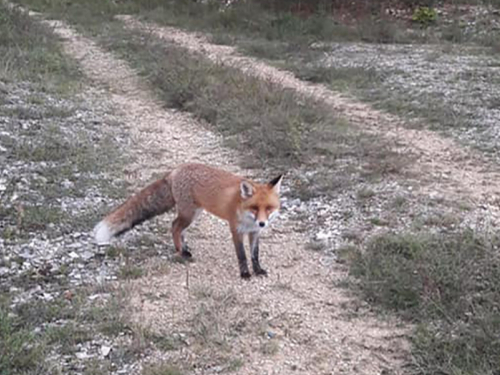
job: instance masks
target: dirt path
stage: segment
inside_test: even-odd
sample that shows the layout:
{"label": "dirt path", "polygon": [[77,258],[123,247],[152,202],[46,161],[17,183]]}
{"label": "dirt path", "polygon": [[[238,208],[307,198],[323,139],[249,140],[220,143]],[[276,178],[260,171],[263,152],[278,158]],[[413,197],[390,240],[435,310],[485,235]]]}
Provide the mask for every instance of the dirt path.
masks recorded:
{"label": "dirt path", "polygon": [[152,24],[140,22],[132,16],[118,16],[128,28],[142,30],[169,41],[174,42],[191,51],[200,53],[215,62],[238,68],[248,74],[280,83],[284,88],[291,88],[302,94],[324,102],[338,115],[347,119],[352,124],[367,132],[381,135],[394,142],[399,152],[403,153],[407,152],[417,155],[418,161],[410,166],[411,172],[417,172],[421,192],[425,194],[436,192],[443,194],[450,200],[467,197],[476,203],[486,205],[496,213],[500,192],[500,173],[498,166],[489,164],[479,153],[466,149],[451,139],[442,137],[435,132],[424,130],[415,130],[404,127],[402,120],[394,116],[376,110],[366,104],[361,103],[334,92],[322,85],[310,84],[294,77],[292,73],[280,70],[254,58],[239,55],[233,47],[210,44],[203,35],[185,32],[171,27],[162,27]]}
{"label": "dirt path", "polygon": [[[205,214],[190,231],[189,239],[196,261],[187,265],[154,259],[148,275],[131,283],[131,315],[134,322],[164,336],[170,350],[152,355],[185,368],[191,373],[203,374],[237,370],[241,374],[289,374],[293,369],[302,374],[377,374],[387,370],[397,373],[403,357],[407,352],[407,344],[404,338],[405,330],[397,327],[397,321],[379,319],[359,302],[348,297],[336,284],[344,276],[341,269],[335,267],[327,256],[306,249],[307,238],[294,225],[300,225],[283,219],[262,240],[262,263],[270,272],[269,278],[252,278],[250,282],[239,279],[236,259],[225,224]],[[237,155],[221,146],[218,136],[206,131],[190,117],[178,112],[165,110],[126,63],[105,52],[89,39],[79,35],[64,23],[56,21],[42,21],[49,23],[63,40],[64,50],[79,62],[86,75],[109,91],[109,102],[118,109],[118,120],[131,131],[130,152],[137,156],[137,162],[124,172],[138,186],[143,185],[153,172],[165,171],[175,164],[196,160],[224,166],[235,171]],[[171,249],[168,228],[171,216],[161,220],[166,231],[155,235],[165,237],[167,252]]]}

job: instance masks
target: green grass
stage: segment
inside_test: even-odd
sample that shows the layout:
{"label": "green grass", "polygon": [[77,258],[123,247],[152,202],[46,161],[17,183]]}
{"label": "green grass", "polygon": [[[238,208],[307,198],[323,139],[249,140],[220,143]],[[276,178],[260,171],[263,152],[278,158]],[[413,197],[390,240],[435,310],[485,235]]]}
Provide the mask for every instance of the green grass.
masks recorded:
{"label": "green grass", "polygon": [[[8,300],[0,302],[0,374],[4,375],[17,374],[29,374],[52,373],[51,364],[43,360],[51,353],[73,356],[79,349],[79,345],[93,340],[96,336],[103,334],[112,338],[119,335],[128,334],[135,335],[123,312],[124,307],[127,302],[120,290],[115,290],[115,296],[100,306],[95,305],[87,299],[90,291],[79,289],[70,301],[60,297],[52,301],[33,300],[19,305],[13,310],[9,307]],[[140,354],[134,351],[133,342],[129,346],[125,345],[114,348],[118,352],[124,352],[119,361],[126,361]],[[101,361],[94,364],[96,368],[102,368],[107,364]]]}
{"label": "green grass", "polygon": [[36,340],[35,336],[30,330],[20,326],[17,320],[9,316],[9,310],[3,306],[0,306],[0,374],[4,375],[17,374],[34,374],[48,369],[44,368],[43,361],[44,353],[43,348]]}
{"label": "green grass", "polygon": [[497,236],[491,239],[466,231],[460,234],[448,235],[384,235],[373,239],[363,251],[351,248],[349,252],[351,274],[357,278],[357,285],[365,298],[372,303],[394,311],[417,325],[412,338],[412,374],[494,374],[500,367],[500,343],[498,339],[500,332],[500,258],[498,254],[500,242]]}
{"label": "green grass", "polygon": [[68,94],[72,93],[80,75],[75,63],[64,56],[56,40],[48,28],[30,20],[28,16],[18,11],[8,10],[4,5],[0,4],[0,81],[27,80],[41,84],[45,90],[54,90]]}

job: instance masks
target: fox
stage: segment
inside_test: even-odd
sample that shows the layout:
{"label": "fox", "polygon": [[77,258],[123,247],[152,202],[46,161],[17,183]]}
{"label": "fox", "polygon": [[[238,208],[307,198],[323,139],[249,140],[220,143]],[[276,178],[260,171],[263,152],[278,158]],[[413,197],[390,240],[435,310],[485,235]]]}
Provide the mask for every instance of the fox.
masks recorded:
{"label": "fox", "polygon": [[261,267],[259,260],[259,234],[278,216],[280,207],[280,189],[283,178],[283,173],[267,183],[258,183],[218,168],[198,163],[187,163],[179,165],[161,178],[150,184],[131,197],[103,218],[94,228],[95,241],[99,245],[108,245],[112,238],[124,233],[147,220],[176,208],[176,217],[173,221],[171,231],[176,255],[185,258],[191,258],[192,255],[185,239],[185,233],[189,226],[198,218],[202,211],[206,211],[228,223],[235,249],[241,278],[251,278],[244,247],[244,237],[248,236],[253,271],[255,275],[267,276],[267,271]]}

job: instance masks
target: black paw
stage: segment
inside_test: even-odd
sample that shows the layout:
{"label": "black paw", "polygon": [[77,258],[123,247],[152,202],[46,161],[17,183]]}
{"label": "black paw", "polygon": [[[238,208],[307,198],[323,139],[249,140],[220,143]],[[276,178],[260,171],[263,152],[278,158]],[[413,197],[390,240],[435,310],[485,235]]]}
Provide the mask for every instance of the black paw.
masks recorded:
{"label": "black paw", "polygon": [[188,259],[193,257],[192,256],[191,252],[186,249],[183,249],[181,253],[182,258]]}
{"label": "black paw", "polygon": [[267,276],[268,274],[266,270],[259,267],[259,268],[254,269],[254,273],[257,275],[262,276]]}
{"label": "black paw", "polygon": [[251,276],[250,272],[247,269],[246,271],[242,271],[240,274],[241,278],[245,279],[249,279]]}

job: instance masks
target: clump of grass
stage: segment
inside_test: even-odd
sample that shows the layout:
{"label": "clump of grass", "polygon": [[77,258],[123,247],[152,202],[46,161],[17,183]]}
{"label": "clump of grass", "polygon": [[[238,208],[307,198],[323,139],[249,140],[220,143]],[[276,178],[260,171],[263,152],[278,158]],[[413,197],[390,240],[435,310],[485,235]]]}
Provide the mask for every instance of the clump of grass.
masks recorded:
{"label": "clump of grass", "polygon": [[235,372],[239,370],[244,364],[243,360],[239,358],[232,358],[234,359],[230,359],[228,364],[226,368],[228,372]]}
{"label": "clump of grass", "polygon": [[371,198],[375,196],[376,194],[377,193],[370,188],[368,187],[362,187],[356,192],[356,196],[358,200],[366,200]]}
{"label": "clump of grass", "polygon": [[241,321],[228,320],[228,313],[237,303],[237,297],[232,290],[217,291],[202,287],[193,291],[194,295],[197,296],[200,301],[192,323],[194,334],[198,345],[215,348],[220,353],[230,351],[230,341],[234,334],[234,329]]}
{"label": "clump of grass", "polygon": [[297,66],[290,66],[298,78],[316,83],[325,83],[337,89],[342,90],[369,88],[381,83],[382,79],[381,75],[374,68],[354,67],[345,67],[327,66],[319,64],[307,65],[300,68]]}
{"label": "clump of grass", "polygon": [[125,279],[136,279],[142,277],[144,274],[144,270],[140,267],[135,265],[127,264],[123,266],[122,266],[119,271],[119,277]]}
{"label": "clump of grass", "polygon": [[112,245],[108,247],[107,246],[105,253],[107,258],[116,259],[125,255],[126,253],[127,255],[127,250],[124,248],[117,246]]}
{"label": "clump of grass", "polygon": [[36,341],[35,337],[30,330],[24,327],[14,318],[10,318],[8,308],[0,305],[0,374],[18,374],[41,371],[44,371],[43,361],[44,353],[43,346]]}
{"label": "clump of grass", "polygon": [[470,231],[466,231],[460,234],[446,235],[384,235],[376,238],[369,243],[364,251],[352,250],[350,258],[351,274],[358,278],[361,292],[371,302],[398,312],[404,317],[419,324],[412,338],[414,371],[418,374],[443,373],[492,374],[500,367],[500,344],[497,338],[500,334],[500,258],[498,254],[499,238],[489,240]]}
{"label": "clump of grass", "polygon": [[182,375],[183,373],[179,368],[166,363],[160,363],[158,364],[152,364],[145,367],[142,372],[142,375]]}
{"label": "clump of grass", "polygon": [[46,345],[61,345],[62,354],[72,354],[76,351],[77,345],[92,340],[92,334],[88,328],[78,327],[74,322],[70,322],[60,327],[49,327],[44,334],[46,337]]}
{"label": "clump of grass", "polygon": [[46,302],[41,300],[34,300],[17,306],[14,311],[21,321],[28,326],[35,326],[41,325],[44,323],[51,323],[61,319],[70,320],[74,320],[78,318],[78,308],[83,306],[83,295],[79,295],[74,298],[72,302],[61,298],[50,302]]}
{"label": "clump of grass", "polygon": [[20,209],[18,216],[19,230],[28,233],[44,231],[52,224],[57,224],[64,220],[65,216],[61,209],[57,207],[33,206],[28,206]]}
{"label": "clump of grass", "polygon": [[262,344],[260,350],[262,353],[263,354],[267,356],[272,356],[278,353],[279,349],[279,347],[278,343],[274,340],[269,340]]}

